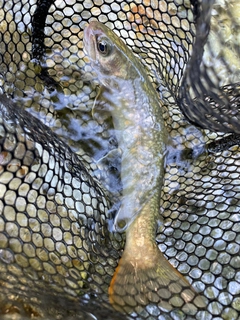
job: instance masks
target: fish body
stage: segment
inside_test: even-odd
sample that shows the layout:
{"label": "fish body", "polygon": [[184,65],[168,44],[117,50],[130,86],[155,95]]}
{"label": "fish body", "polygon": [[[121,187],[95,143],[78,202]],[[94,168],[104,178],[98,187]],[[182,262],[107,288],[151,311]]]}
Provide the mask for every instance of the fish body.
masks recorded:
{"label": "fish body", "polygon": [[[152,198],[155,193],[160,193],[162,185],[164,170],[163,166],[164,162],[166,134],[162,115],[160,102],[155,90],[147,76],[141,63],[133,54],[125,44],[109,29],[105,26],[97,22],[93,22],[85,30],[84,43],[94,69],[102,86],[100,93],[96,99],[105,101],[104,106],[111,114],[121,156],[121,177],[123,188],[123,192],[120,210],[119,210],[115,219],[114,227],[116,231],[122,231],[127,228],[141,210],[148,199]],[[102,54],[99,50],[99,46],[105,47],[110,51]],[[101,111],[97,110],[96,104],[93,113],[98,114],[101,118]],[[93,39],[98,39],[97,42]]]}
{"label": "fish body", "polygon": [[[84,29],[84,49],[88,56],[102,86],[98,100],[103,99],[105,103],[101,103],[111,114],[119,148],[121,152],[121,176],[123,191],[121,206],[115,218],[114,224],[115,230],[120,231],[126,230],[126,243],[123,254],[116,269],[109,288],[110,301],[117,310],[128,312],[149,303],[161,303],[165,308],[170,309],[175,305],[182,305],[195,299],[196,293],[184,277],[174,269],[170,263],[166,260],[156,244],[155,237],[159,212],[160,193],[163,184],[165,147],[167,134],[164,125],[159,98],[140,61],[116,34],[106,26],[94,20]],[[100,117],[102,111],[95,110]]]}

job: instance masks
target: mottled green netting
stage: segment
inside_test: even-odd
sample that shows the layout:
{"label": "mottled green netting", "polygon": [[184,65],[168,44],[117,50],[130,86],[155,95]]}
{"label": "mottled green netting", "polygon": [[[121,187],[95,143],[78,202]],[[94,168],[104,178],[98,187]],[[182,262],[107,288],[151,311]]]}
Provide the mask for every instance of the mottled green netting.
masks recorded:
{"label": "mottled green netting", "polygon": [[[137,1],[71,0],[0,0],[0,94],[0,124],[0,319],[7,319],[117,319],[225,319],[238,320],[240,312],[240,155],[239,147],[240,39],[240,5],[238,0],[195,1],[185,0],[141,0]],[[117,146],[111,121],[99,122],[93,119],[91,112],[97,92],[98,83],[83,49],[83,28],[95,18],[116,32],[142,61],[164,104],[164,118],[169,134],[169,144],[164,185],[159,206],[159,225],[156,236],[157,244],[165,256],[206,300],[207,308],[201,308],[195,300],[190,311],[184,308],[180,299],[169,297],[174,308],[168,309],[168,302],[158,303],[165,291],[151,294],[152,303],[123,316],[112,308],[108,301],[108,287],[124,246],[124,234],[113,234],[109,231],[113,222],[114,209],[108,210],[118,201],[121,190],[119,157],[114,157],[99,165],[97,161]]]}

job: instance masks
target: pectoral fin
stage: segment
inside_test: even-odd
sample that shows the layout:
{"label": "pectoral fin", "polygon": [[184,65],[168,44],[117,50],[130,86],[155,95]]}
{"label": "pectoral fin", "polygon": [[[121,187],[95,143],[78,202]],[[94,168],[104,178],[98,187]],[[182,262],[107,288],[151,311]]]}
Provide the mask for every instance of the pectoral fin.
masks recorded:
{"label": "pectoral fin", "polygon": [[121,154],[122,154],[121,149],[119,148],[115,148],[110,151],[103,157],[97,161],[97,165],[100,169],[103,168],[107,167],[110,165],[108,164],[113,165],[120,171]]}
{"label": "pectoral fin", "polygon": [[92,115],[93,119],[97,121],[100,124],[104,124],[111,116],[111,115],[109,111],[109,103],[104,97],[104,93],[103,95],[104,90],[107,90],[103,87],[100,87],[96,97],[94,103],[92,110]]}

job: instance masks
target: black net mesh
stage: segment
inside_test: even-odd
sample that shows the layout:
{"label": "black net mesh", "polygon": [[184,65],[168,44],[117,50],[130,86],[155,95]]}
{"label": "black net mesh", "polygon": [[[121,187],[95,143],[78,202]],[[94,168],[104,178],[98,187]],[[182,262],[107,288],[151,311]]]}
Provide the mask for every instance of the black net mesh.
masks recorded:
{"label": "black net mesh", "polygon": [[[135,1],[89,0],[40,1],[32,0],[0,0],[0,78],[1,86],[0,109],[0,319],[27,319],[31,318],[62,319],[239,319],[240,309],[240,191],[239,113],[239,80],[240,64],[239,53],[240,5],[238,1],[143,0]],[[169,135],[169,148],[164,185],[161,193],[160,214],[162,221],[157,230],[156,243],[169,261],[204,297],[206,306],[193,301],[190,309],[185,307],[182,300],[173,300],[175,292],[163,304],[161,292],[150,293],[149,303],[131,304],[133,311],[124,315],[115,310],[109,303],[108,288],[124,245],[124,235],[109,232],[114,212],[108,210],[117,200],[121,189],[119,178],[119,163],[114,159],[99,167],[97,161],[117,145],[111,121],[100,124],[93,119],[91,110],[95,100],[98,82],[94,79],[89,61],[83,51],[83,29],[92,20],[98,20],[114,30],[141,59],[164,104],[164,118]]]}

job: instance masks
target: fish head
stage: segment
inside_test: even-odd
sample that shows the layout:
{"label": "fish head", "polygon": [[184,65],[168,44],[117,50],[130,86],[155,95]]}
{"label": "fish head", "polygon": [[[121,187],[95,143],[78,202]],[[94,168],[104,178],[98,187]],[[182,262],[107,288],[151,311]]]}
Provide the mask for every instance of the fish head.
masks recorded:
{"label": "fish head", "polygon": [[121,39],[110,29],[105,25],[97,21],[91,21],[88,26],[84,30],[84,51],[88,56],[91,62],[92,67],[97,74],[100,81],[103,85],[106,84],[106,79],[109,83],[109,79],[130,79],[136,77],[137,71],[133,63],[134,57],[131,51]]}

